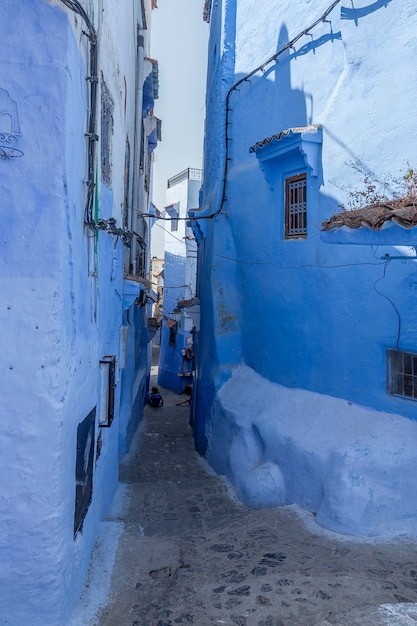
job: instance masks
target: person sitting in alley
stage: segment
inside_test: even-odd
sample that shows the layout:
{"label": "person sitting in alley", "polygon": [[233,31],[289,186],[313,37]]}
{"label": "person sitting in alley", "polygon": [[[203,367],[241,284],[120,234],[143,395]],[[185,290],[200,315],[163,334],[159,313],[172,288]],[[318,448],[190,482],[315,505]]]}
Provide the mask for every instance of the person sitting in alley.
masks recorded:
{"label": "person sitting in alley", "polygon": [[151,392],[148,397],[149,405],[155,408],[163,406],[163,399],[157,387],[152,387]]}

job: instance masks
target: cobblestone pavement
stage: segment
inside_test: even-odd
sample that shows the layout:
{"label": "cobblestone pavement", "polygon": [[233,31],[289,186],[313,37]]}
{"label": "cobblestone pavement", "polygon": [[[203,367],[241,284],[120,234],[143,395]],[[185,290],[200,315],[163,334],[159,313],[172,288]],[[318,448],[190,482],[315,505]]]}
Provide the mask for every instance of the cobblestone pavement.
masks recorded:
{"label": "cobblestone pavement", "polygon": [[373,626],[381,624],[417,624],[417,599],[417,545],[405,539],[386,543],[360,542],[324,531],[315,525],[313,517],[294,507],[251,511],[236,501],[226,480],[213,474],[203,460],[195,453],[188,421],[189,406],[174,406],[184,398],[163,390],[165,405],[158,409],[146,408],[144,421],[129,454],[121,466],[120,481],[126,484],[126,506],[109,520],[124,524],[116,558],[109,604],[101,610],[97,626],[174,626],[178,624],[244,626]]}

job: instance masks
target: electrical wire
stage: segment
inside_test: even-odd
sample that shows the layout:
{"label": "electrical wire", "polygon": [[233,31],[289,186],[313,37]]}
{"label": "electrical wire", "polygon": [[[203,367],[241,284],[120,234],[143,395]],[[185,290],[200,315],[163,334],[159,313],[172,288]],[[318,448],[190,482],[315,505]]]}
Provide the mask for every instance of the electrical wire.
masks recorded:
{"label": "electrical wire", "polygon": [[[177,237],[170,231],[165,228],[159,224],[156,223],[156,227],[157,226],[163,230],[165,232],[169,234],[175,239],[181,243],[185,243],[183,240],[178,237]],[[197,247],[191,251],[194,251],[192,252],[197,251]]]}
{"label": "electrical wire", "polygon": [[167,285],[169,286],[162,285],[163,289],[175,289],[188,287],[191,288],[191,285],[189,284],[185,284],[183,285],[176,285],[178,286],[172,285]]}
{"label": "electrical wire", "polygon": [[335,0],[318,19],[305,29],[299,33],[290,41],[286,44],[278,51],[257,67],[234,84],[229,90],[226,97],[225,134],[225,157],[223,183],[222,197],[219,208],[213,213],[208,215],[199,217],[194,219],[213,219],[218,216],[221,212],[227,199],[226,193],[230,159],[229,152],[229,143],[233,139],[229,136],[230,116],[231,109],[230,104],[230,98],[233,92],[237,90],[239,86],[246,82],[250,82],[250,78],[259,72],[265,73],[266,67],[273,63],[277,63],[280,56],[286,51],[290,49],[294,49],[295,44],[303,37],[311,34],[311,31],[318,25],[326,21],[326,18],[342,0]]}
{"label": "electrical wire", "polygon": [[[206,218],[202,217],[194,217],[190,216],[186,217],[177,217],[173,218],[169,217],[156,216],[155,214],[147,213],[143,213],[135,209],[136,213],[141,217],[151,218],[158,221],[170,221],[174,219],[178,221],[185,221],[189,222],[196,221]],[[198,207],[193,208],[187,210],[191,211],[197,211],[202,210]]]}
{"label": "electrical wire", "polygon": [[248,266],[272,266],[281,269],[304,269],[308,268],[327,269],[334,269],[346,267],[369,266],[377,266],[384,265],[386,261],[378,262],[371,262],[351,263],[332,265],[307,264],[294,266],[277,264],[271,261],[246,261],[223,255],[217,253],[213,253],[214,256],[240,264]]}
{"label": "electrical wire", "polygon": [[[89,76],[85,77],[89,85],[89,98],[90,102],[89,111],[88,131],[86,135],[88,142],[88,159],[87,194],[85,208],[85,225],[97,231],[97,225],[93,218],[93,207],[95,188],[95,147],[99,137],[96,133],[96,110],[98,75],[98,68],[97,34],[93,24],[87,13],[78,0],[60,0],[65,6],[82,17],[88,28],[88,32],[83,31],[90,41],[89,64]],[[260,71],[264,72],[266,67],[274,62],[278,62],[279,56],[289,49],[293,49],[295,44],[304,36],[308,35],[318,24],[325,22],[327,17],[342,0],[335,0],[321,16],[307,28],[302,31],[277,52],[234,84],[229,90],[226,97],[225,136],[225,159],[222,196],[219,208],[212,214],[201,216],[193,216],[176,219],[193,222],[202,220],[213,219],[220,214],[227,199],[226,195],[229,166],[229,143],[232,139],[229,135],[230,101],[231,94],[243,83],[249,81],[251,77]],[[149,213],[142,213],[138,211],[138,215],[168,222],[171,218],[158,217]],[[101,228],[110,232],[110,228]],[[201,210],[196,208],[191,211]],[[124,231],[124,235],[129,231]]]}
{"label": "electrical wire", "polygon": [[[143,242],[143,238],[136,232],[117,228],[115,220],[100,220],[96,222],[93,217],[93,207],[96,184],[95,180],[96,176],[95,156],[96,150],[96,144],[99,138],[96,131],[97,121],[97,96],[98,74],[98,62],[97,33],[90,18],[85,10],[78,0],[60,0],[64,5],[83,19],[87,27],[88,32],[83,31],[89,40],[90,44],[89,57],[89,75],[85,78],[89,86],[89,104],[88,131],[85,135],[87,139],[87,150],[88,156],[87,169],[88,173],[86,183],[87,191],[84,215],[84,225],[95,231],[102,230],[121,238],[129,244],[133,235],[137,237]],[[159,218],[152,214],[148,213],[144,214],[137,211],[140,216],[156,219],[169,220],[172,218]],[[183,220],[194,219],[192,218],[177,218]]]}
{"label": "electrical wire", "polygon": [[87,132],[85,135],[87,139],[87,178],[86,182],[87,190],[84,217],[84,225],[96,230],[97,228],[93,218],[93,208],[94,202],[96,169],[95,162],[96,144],[99,138],[96,132],[96,120],[98,73],[98,62],[97,33],[92,22],[84,8],[78,0],[60,0],[64,5],[83,19],[87,27],[88,32],[83,31],[89,40],[90,45],[89,54],[89,73],[86,79],[89,89],[89,106]]}
{"label": "electrical wire", "polygon": [[[87,190],[84,218],[85,225],[95,231],[103,230],[123,239],[124,243],[129,245],[133,236],[143,241],[142,237],[136,232],[117,228],[115,220],[102,220],[97,224],[93,218],[93,208],[95,188],[95,155],[98,138],[96,131],[96,107],[97,99],[98,67],[97,34],[93,24],[87,13],[78,0],[60,0],[64,5],[82,17],[89,31],[83,33],[88,37],[90,43],[89,58],[89,74],[86,78],[89,85],[89,109],[88,130],[86,134],[88,145],[88,162],[87,166],[88,172],[86,184]],[[225,145],[226,149],[224,171],[222,198],[219,208],[212,214],[203,216],[177,217],[178,220],[191,222],[208,219],[213,219],[220,214],[226,201],[227,180],[229,167],[229,143],[232,139],[229,135],[230,101],[231,94],[243,83],[249,81],[251,77],[260,71],[264,72],[266,67],[272,63],[278,61],[278,57],[291,48],[304,36],[310,34],[311,30],[324,21],[334,8],[339,4],[341,0],[335,0],[319,19],[301,32],[276,53],[233,85],[229,90],[226,97],[226,108],[225,127],[226,133]],[[142,213],[138,212],[140,216],[165,221],[171,221],[171,218],[159,217],[149,213]],[[176,237],[168,230],[157,224],[161,228],[183,244],[183,241]],[[253,265],[256,263],[240,262]]]}
{"label": "electrical wire", "polygon": [[[229,90],[226,96],[225,125],[225,158],[223,176],[223,181],[222,196],[219,208],[211,214],[199,216],[192,216],[184,218],[175,218],[179,220],[185,220],[190,222],[213,219],[219,215],[222,211],[227,198],[226,194],[229,169],[229,161],[231,160],[229,154],[229,143],[232,139],[229,132],[231,107],[230,106],[230,98],[233,92],[237,90],[239,86],[246,82],[250,82],[250,78],[259,72],[265,73],[266,67],[272,63],[277,63],[280,56],[289,49],[294,49],[295,44],[303,37],[310,35],[312,30],[318,25],[327,21],[326,19],[336,6],[340,4],[341,0],[335,0],[318,19],[309,26],[300,32],[277,52],[249,73],[237,81]],[[157,217],[151,214],[145,214],[139,213],[144,217],[152,217],[158,220],[169,220],[172,218]],[[190,211],[198,211],[202,208],[190,209]]]}
{"label": "electrical wire", "polygon": [[395,311],[397,315],[398,319],[398,327],[396,345],[398,351],[399,349],[399,344],[401,332],[401,317],[399,312],[394,302],[387,296],[377,289],[376,285],[383,280],[386,276],[386,272],[389,261],[385,261],[384,266],[383,275],[375,281],[373,287],[377,294],[378,294],[385,299],[391,304]]}

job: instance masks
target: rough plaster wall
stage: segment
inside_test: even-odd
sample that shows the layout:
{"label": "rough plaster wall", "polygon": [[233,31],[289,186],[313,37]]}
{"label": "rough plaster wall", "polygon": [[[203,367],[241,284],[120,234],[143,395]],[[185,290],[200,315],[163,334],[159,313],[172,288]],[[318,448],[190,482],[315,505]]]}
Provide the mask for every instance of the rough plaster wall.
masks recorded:
{"label": "rough plaster wall", "polygon": [[[320,224],[346,197],[346,193],[334,186],[363,188],[363,183],[349,163],[359,157],[363,168],[382,181],[388,172],[399,178],[405,171],[404,146],[413,151],[410,127],[416,119],[410,107],[410,64],[412,57],[413,28],[410,24],[411,3],[405,1],[397,8],[391,3],[368,12],[341,13],[350,19],[341,19],[340,6],[331,13],[333,38],[328,38],[330,24],[319,25],[313,41],[301,40],[297,48],[267,75],[242,85],[231,101],[231,165],[228,208],[231,231],[235,234],[236,258],[242,285],[257,285],[263,295],[265,319],[258,324],[256,298],[245,298],[241,315],[245,361],[262,374],[291,387],[300,387],[350,398],[358,402],[415,416],[414,404],[387,397],[385,390],[386,347],[395,347],[398,330],[398,317],[394,307],[378,293],[378,289],[393,301],[401,318],[401,347],[410,350],[415,342],[415,299],[407,284],[414,274],[414,262],[384,268],[381,258],[386,253],[401,255],[396,249],[323,245],[320,240]],[[291,154],[275,165],[275,180],[267,182],[256,158],[247,149],[256,141],[291,126],[307,125],[311,122],[324,124],[320,171],[317,176],[309,172],[309,233],[306,241],[283,241],[283,178],[308,168],[301,154],[295,159]],[[390,115],[385,107],[390,77],[409,95]],[[288,5],[275,17],[277,30],[299,18],[297,11]],[[248,36],[237,50],[237,57],[243,59],[249,54]],[[395,130],[396,142],[386,137],[386,126]],[[250,3],[240,3],[242,24]],[[257,105],[262,99],[264,115],[259,117]],[[399,46],[397,36],[404,40],[405,46]],[[327,7],[323,2],[318,14]]]}
{"label": "rough plaster wall", "polygon": [[[224,104],[229,90],[235,81],[236,2],[232,0],[225,0],[214,5],[211,16],[211,24],[207,87],[207,116],[206,125],[204,182],[202,192],[202,207],[206,213],[212,214],[219,210],[222,201],[225,158],[226,130],[224,114]],[[236,279],[236,267],[228,263],[228,257],[233,259],[235,250],[234,234],[230,229],[228,221],[224,216],[220,216],[218,229],[222,234],[218,238],[218,231],[213,237],[212,222],[200,223],[199,227],[204,234],[206,242],[206,255],[202,270],[202,290],[200,296],[202,300],[202,322],[204,329],[200,333],[205,339],[204,351],[208,348],[207,341],[210,331],[207,323],[212,313],[216,337],[216,354],[208,361],[204,359],[206,367],[216,369],[216,364],[220,364],[220,380],[224,380],[229,374],[229,365],[240,353],[239,331],[237,313],[240,303],[239,287]],[[205,315],[210,310],[211,314]]]}
{"label": "rough plaster wall", "polygon": [[[397,3],[364,3],[352,9],[338,5],[329,17],[330,23],[319,23],[312,37],[304,37],[274,65],[239,87],[230,98],[230,163],[224,216],[199,227],[205,236],[207,281],[203,281],[201,346],[205,362],[196,387],[202,390],[196,401],[199,437],[208,439],[209,457],[218,471],[227,471],[230,457],[237,469],[247,454],[253,455],[253,468],[265,453],[265,464],[294,454],[298,461],[284,477],[275,469],[263,468],[276,482],[278,494],[287,493],[289,476],[298,485],[308,479],[309,495],[296,495],[302,506],[317,508],[323,489],[342,493],[339,514],[331,495],[319,511],[320,522],[346,532],[367,533],[376,528],[377,507],[369,492],[384,493],[388,504],[381,511],[379,533],[389,528],[397,505],[393,493],[400,482],[403,495],[412,493],[406,481],[411,457],[405,451],[390,479],[391,461],[387,447],[381,454],[371,435],[375,415],[369,422],[362,443],[369,446],[380,478],[370,477],[356,502],[353,482],[344,478],[344,453],[349,459],[353,449],[340,453],[338,440],[329,441],[326,462],[311,462],[303,452],[303,438],[297,439],[296,452],[279,441],[280,425],[276,424],[275,446],[265,451],[269,437],[257,427],[236,444],[232,436],[240,418],[236,410],[223,407],[205,423],[223,374],[241,361],[235,346],[240,343],[244,362],[269,381],[292,389],[315,393],[327,411],[331,408],[322,398],[329,396],[381,411],[381,424],[387,411],[413,419],[417,418],[416,402],[390,396],[386,390],[386,350],[397,346],[404,350],[415,351],[416,332],[415,261],[385,265],[383,255],[408,255],[408,248],[331,245],[320,240],[320,224],[349,198],[349,190],[363,189],[363,181],[351,164],[355,161],[383,186],[390,174],[398,178],[406,171],[408,154],[415,154],[416,119],[412,108],[416,98],[413,64],[417,10],[410,0]],[[330,4],[282,2],[278,12],[272,0],[255,6],[253,0],[237,2],[235,75],[224,69],[222,80],[237,81],[317,19]],[[255,155],[248,152],[251,145],[287,128],[321,123],[324,135],[317,172],[313,172],[300,150],[272,162],[273,177],[267,180]],[[221,145],[225,116],[214,61],[209,65],[205,173],[203,200],[207,212],[217,210],[218,161],[212,161],[212,152]],[[301,171],[308,171],[308,240],[284,241],[283,179]],[[232,327],[223,332],[217,318],[222,305],[219,288],[236,304],[236,343]],[[253,476],[239,490],[257,505],[270,503],[266,489],[254,497],[257,483]],[[300,404],[296,411],[299,424],[310,424],[316,437],[308,403]],[[414,425],[398,418],[393,443],[395,447]],[[214,58],[221,34],[215,11],[209,57]],[[248,393],[269,406],[270,389],[265,388],[265,400],[260,399],[255,383]],[[336,486],[325,481],[328,472],[337,475],[341,476]],[[352,465],[365,463],[354,445]],[[354,502],[354,517],[348,517],[348,498]],[[394,104],[395,94],[406,94]],[[416,515],[411,509],[399,515]]]}
{"label": "rough plaster wall", "polygon": [[336,532],[355,535],[384,536],[406,533],[415,535],[415,527],[417,487],[412,477],[416,459],[417,424],[401,416],[375,411],[338,399],[302,390],[291,390],[270,382],[242,363],[218,394],[212,421],[212,441],[209,445],[207,458],[217,470],[228,475],[242,501],[250,507],[277,506],[294,503],[316,513],[317,523]]}
{"label": "rough plaster wall", "polygon": [[[365,343],[374,343],[385,334],[385,340],[377,347],[378,378],[382,385],[378,404],[382,407],[387,401],[384,390],[385,346],[394,344],[398,325],[395,309],[374,290],[374,283],[382,277],[384,266],[378,264],[386,250],[355,249],[320,245],[319,233],[321,221],[346,199],[346,193],[334,185],[348,189],[354,178],[357,188],[363,183],[348,162],[361,157],[363,168],[382,180],[387,170],[400,177],[406,166],[404,156],[393,161],[392,154],[397,154],[413,141],[404,119],[412,123],[411,96],[391,116],[378,104],[385,100],[389,74],[409,93],[409,68],[412,57],[412,3],[404,1],[399,10],[392,5],[341,15],[339,6],[331,14],[331,24],[318,25],[313,41],[305,37],[291,54],[283,57],[279,65],[241,85],[231,97],[230,131],[232,139],[230,150],[231,161],[227,190],[226,216],[201,228],[216,231],[213,237],[207,232],[207,258],[213,262],[217,271],[222,262],[216,255],[230,251],[233,236],[236,256],[222,264],[236,280],[225,278],[228,291],[231,284],[256,285],[264,300],[265,319],[259,325],[257,297],[246,297],[240,317],[247,361],[262,373],[292,386],[300,385],[326,392],[342,394],[352,373],[333,369],[333,378],[322,371],[319,381],[310,368],[296,366],[303,357],[309,362],[314,354],[317,361],[330,364],[331,356],[344,364],[360,358],[360,385],[350,386],[358,401],[365,402],[370,389],[375,387],[375,364]],[[323,128],[322,166],[319,176],[310,178],[309,237],[305,242],[283,242],[282,181],[286,171],[294,173],[307,166],[302,159],[283,168],[279,164],[272,189],[265,179],[255,156],[247,151],[254,142],[290,126],[322,122],[331,112],[331,119]],[[250,19],[252,2],[239,2],[236,51],[237,65],[247,70],[253,68],[256,33],[259,24],[268,24],[266,33],[271,32],[270,20],[274,20],[275,32],[284,42],[301,28],[299,9],[288,3],[278,12],[271,12],[272,2],[258,8],[256,19]],[[403,310],[403,347],[412,346],[414,339],[414,299],[403,307],[405,276],[414,273],[411,266],[394,268],[391,264],[384,278],[384,291]],[[224,114],[211,101],[219,90],[208,93],[208,146],[203,200],[209,202],[210,210],[216,210],[218,204],[211,201],[216,169],[211,162],[210,146],[220,145]],[[387,118],[397,137],[395,143],[386,141]],[[312,22],[311,7],[305,4],[305,26]],[[217,45],[215,38],[218,27],[214,21],[211,44],[212,54]],[[328,7],[325,2],[315,8],[316,18]],[[396,32],[408,44],[398,47]],[[256,62],[264,60],[262,43]],[[209,297],[206,290],[203,299],[213,296],[217,289],[214,284]],[[399,78],[392,68],[405,67]],[[318,312],[314,317],[305,313],[312,308]],[[378,314],[378,327],[369,323]],[[392,409],[398,410],[398,402],[391,400]],[[349,295],[353,288],[358,296],[355,300]],[[372,76],[372,90],[366,89]],[[404,407],[411,416],[414,408]],[[386,61],[380,56],[383,47]],[[208,84],[214,79],[209,73]],[[272,343],[274,350],[266,350]]]}
{"label": "rough plaster wall", "polygon": [[[99,359],[106,354],[119,355],[119,327],[122,321],[123,268],[121,243],[106,233],[97,235],[97,257],[92,242],[85,237],[83,226],[86,100],[82,24],[58,2],[20,0],[1,4],[0,32],[7,52],[0,63],[0,88],[7,89],[19,107],[21,130],[17,145],[25,154],[14,160],[1,160],[1,187],[6,210],[2,213],[0,269],[0,287],[4,296],[0,314],[3,337],[2,369],[4,384],[0,405],[3,418],[0,436],[2,489],[0,501],[1,551],[0,616],[10,624],[54,625],[64,623],[82,588],[98,526],[107,511],[117,485],[120,384],[116,389],[116,415],[111,429],[102,430],[102,452],[94,465],[93,498],[81,532],[73,538],[77,426],[99,401]],[[103,216],[111,216],[120,205],[123,192],[119,174],[123,170],[126,129],[133,128],[134,105],[126,113],[118,90],[124,78],[117,71],[109,81],[119,102],[115,114],[119,132],[113,143],[120,157],[115,161],[115,191],[101,186],[99,204]],[[135,49],[136,29],[132,25],[129,38],[125,34],[119,67],[127,74],[128,96],[134,94],[134,75],[129,47]],[[109,25],[114,17],[124,14],[124,18],[114,22],[116,41],[130,19],[114,5],[102,17]],[[146,367],[146,349],[145,364],[136,357],[128,362],[128,368]],[[102,53],[101,61],[110,68],[113,62]],[[97,270],[97,278],[88,275],[88,268]],[[143,407],[134,404],[138,416]]]}
{"label": "rough plaster wall", "polygon": [[[2,394],[1,473],[4,482],[0,512],[2,546],[1,614],[13,625],[39,618],[38,624],[56,621],[66,603],[63,562],[66,557],[68,539],[73,543],[72,530],[74,503],[74,470],[75,444],[72,436],[61,450],[63,421],[70,387],[68,375],[71,371],[71,354],[74,338],[72,313],[63,314],[66,288],[61,282],[69,251],[62,243],[67,234],[69,215],[73,207],[61,200],[66,182],[65,171],[65,147],[66,107],[69,103],[67,84],[69,70],[65,53],[69,33],[63,14],[46,6],[44,2],[2,4],[2,38],[9,53],[0,66],[0,83],[18,103],[21,126],[19,146],[25,154],[19,159],[2,161],[2,188],[7,189],[7,212],[3,212],[1,290],[6,297],[2,311],[5,352],[4,367],[4,390]],[[18,32],[25,32],[27,46],[16,40]],[[82,93],[78,93],[78,108],[83,101]],[[68,486],[68,472],[72,466],[71,482]]]}

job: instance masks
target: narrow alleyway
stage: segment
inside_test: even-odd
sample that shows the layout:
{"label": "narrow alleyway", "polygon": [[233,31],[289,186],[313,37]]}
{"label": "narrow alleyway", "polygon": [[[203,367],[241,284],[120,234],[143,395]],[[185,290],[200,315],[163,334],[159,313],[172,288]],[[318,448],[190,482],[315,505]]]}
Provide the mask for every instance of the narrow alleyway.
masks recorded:
{"label": "narrow alleyway", "polygon": [[[124,530],[120,538],[108,605],[101,610],[98,626],[174,626],[178,624],[245,626],[283,626],[410,624],[417,623],[417,611],[414,604],[397,604],[417,602],[417,546],[404,540],[389,544],[360,543],[323,531],[314,525],[312,517],[293,508],[254,511],[246,509],[235,500],[226,481],[221,477],[215,476],[194,451],[188,420],[189,406],[175,406],[183,398],[164,390],[165,405],[159,409],[146,408],[144,423],[131,451],[121,468],[120,481],[126,484],[126,505],[122,513],[114,514],[113,521],[123,521]],[[377,608],[382,604],[396,604],[395,607]]]}

